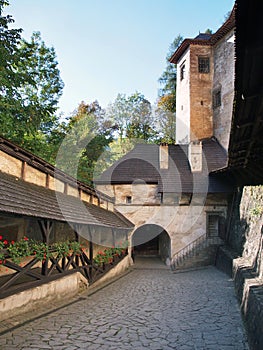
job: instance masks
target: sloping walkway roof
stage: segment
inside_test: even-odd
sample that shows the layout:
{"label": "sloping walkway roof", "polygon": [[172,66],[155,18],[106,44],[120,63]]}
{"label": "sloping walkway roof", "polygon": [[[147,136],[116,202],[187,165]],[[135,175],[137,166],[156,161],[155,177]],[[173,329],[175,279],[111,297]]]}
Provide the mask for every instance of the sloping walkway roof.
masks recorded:
{"label": "sloping walkway roof", "polygon": [[10,214],[37,218],[38,219],[44,219],[83,224],[104,226],[122,229],[131,229],[134,225],[118,213],[109,211],[92,204],[81,201],[79,198],[58,192],[26,182],[11,175],[0,172],[0,212]]}

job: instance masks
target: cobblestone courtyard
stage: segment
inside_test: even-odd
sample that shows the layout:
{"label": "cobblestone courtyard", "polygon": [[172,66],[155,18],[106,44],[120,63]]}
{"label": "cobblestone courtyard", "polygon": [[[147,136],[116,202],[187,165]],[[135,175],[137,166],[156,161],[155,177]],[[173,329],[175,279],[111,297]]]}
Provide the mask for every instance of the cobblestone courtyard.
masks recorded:
{"label": "cobblestone courtyard", "polygon": [[249,349],[247,343],[237,301],[234,293],[233,284],[229,277],[213,267],[180,273],[172,273],[168,268],[159,268],[135,268],[128,274],[91,295],[83,294],[72,303],[65,307],[16,328],[0,336],[0,349],[5,350],[19,349],[23,350],[58,349],[64,350],[85,349],[117,350],[127,349],[140,350],[144,349],[159,350],[169,350],[173,349],[186,350],[201,349],[212,350],[242,350]]}

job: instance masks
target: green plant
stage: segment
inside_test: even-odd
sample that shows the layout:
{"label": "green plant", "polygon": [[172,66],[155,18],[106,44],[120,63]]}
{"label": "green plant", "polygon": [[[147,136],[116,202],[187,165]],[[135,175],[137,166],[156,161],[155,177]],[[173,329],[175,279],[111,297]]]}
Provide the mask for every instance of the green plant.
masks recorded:
{"label": "green plant", "polygon": [[7,251],[10,257],[14,263],[18,264],[20,263],[22,258],[27,256],[31,255],[31,249],[29,239],[26,237],[22,237],[24,238],[16,242],[12,241],[7,247]]}
{"label": "green plant", "polygon": [[72,250],[75,254],[81,254],[82,250],[82,247],[80,243],[76,241],[73,241],[69,243],[69,247],[71,251]]}
{"label": "green plant", "polygon": [[35,256],[39,260],[44,261],[52,255],[57,258],[62,258],[68,256],[72,252],[76,254],[81,254],[82,250],[82,247],[80,243],[75,241],[69,242],[70,241],[60,242],[56,242],[50,247],[45,243],[33,240],[29,240],[27,237],[23,237],[20,241],[13,241],[9,242],[0,235],[0,264],[2,264],[5,260],[7,258],[11,259],[15,264],[19,264],[22,258],[29,256]]}
{"label": "green plant", "polygon": [[99,251],[95,257],[93,258],[94,262],[100,266],[104,263],[106,264],[108,263],[112,263],[116,255],[120,256],[125,253],[128,245],[128,242],[124,242],[126,243],[117,244],[117,247],[113,247],[107,248],[102,251]]}
{"label": "green plant", "polygon": [[34,241],[31,241],[31,249],[32,255],[33,255],[40,260],[43,261],[50,257],[51,253],[50,253],[48,245],[46,243]]}
{"label": "green plant", "polygon": [[5,258],[5,254],[3,250],[4,249],[5,249],[8,243],[8,241],[7,240],[3,240],[3,238],[4,237],[0,236],[0,264],[2,264]]}
{"label": "green plant", "polygon": [[261,206],[256,206],[255,208],[251,209],[251,214],[254,216],[260,216],[263,212],[263,207]]}
{"label": "green plant", "polygon": [[51,249],[55,251],[52,253],[56,255],[56,258],[62,258],[68,256],[70,252],[70,249],[69,242],[67,241],[63,242],[57,242],[52,245]]}
{"label": "green plant", "polygon": [[94,262],[100,266],[104,263],[107,263],[108,262],[108,258],[105,252],[106,251],[99,251],[95,257],[93,258]]}

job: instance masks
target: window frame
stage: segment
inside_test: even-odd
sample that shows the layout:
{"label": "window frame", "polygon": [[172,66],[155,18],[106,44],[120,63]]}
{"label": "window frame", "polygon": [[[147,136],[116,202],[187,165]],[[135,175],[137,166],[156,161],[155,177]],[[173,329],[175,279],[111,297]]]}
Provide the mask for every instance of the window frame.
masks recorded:
{"label": "window frame", "polygon": [[206,56],[198,56],[198,72],[202,74],[209,74],[210,72],[210,57]]}
{"label": "window frame", "polygon": [[132,196],[126,196],[126,204],[132,204]]}
{"label": "window frame", "polygon": [[181,82],[184,78],[185,80],[185,60],[180,66],[180,80]]}
{"label": "window frame", "polygon": [[219,88],[215,90],[214,89],[212,99],[213,105],[213,109],[215,109],[221,106],[222,105],[221,88]]}

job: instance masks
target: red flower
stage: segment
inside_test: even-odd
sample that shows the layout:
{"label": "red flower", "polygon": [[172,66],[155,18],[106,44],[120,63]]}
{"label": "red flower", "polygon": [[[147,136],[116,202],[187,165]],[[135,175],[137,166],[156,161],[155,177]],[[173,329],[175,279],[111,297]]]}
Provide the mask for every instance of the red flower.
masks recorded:
{"label": "red flower", "polygon": [[13,239],[11,242],[12,246],[15,242]]}
{"label": "red flower", "polygon": [[30,240],[25,236],[24,239],[26,241]]}
{"label": "red flower", "polygon": [[5,240],[2,242],[6,245],[9,243],[7,242],[9,241]]}
{"label": "red flower", "polygon": [[0,236],[0,240],[4,239],[3,238],[1,234]]}

